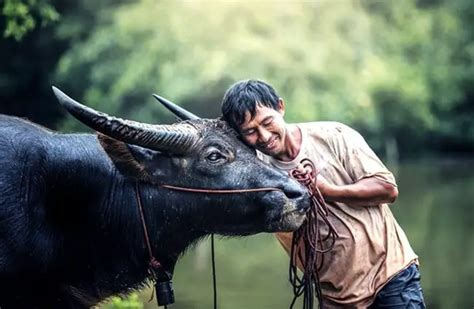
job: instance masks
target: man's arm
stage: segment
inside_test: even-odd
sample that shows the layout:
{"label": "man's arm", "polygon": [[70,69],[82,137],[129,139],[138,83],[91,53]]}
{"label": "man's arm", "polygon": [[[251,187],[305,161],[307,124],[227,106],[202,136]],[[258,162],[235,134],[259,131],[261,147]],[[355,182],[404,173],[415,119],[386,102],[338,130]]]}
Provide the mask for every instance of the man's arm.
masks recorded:
{"label": "man's arm", "polygon": [[318,176],[317,181],[317,186],[324,198],[329,201],[341,202],[353,206],[376,206],[383,203],[393,203],[396,199],[398,195],[398,188],[393,184],[376,177],[370,177],[364,178],[353,184],[339,186],[328,183],[322,176]]}

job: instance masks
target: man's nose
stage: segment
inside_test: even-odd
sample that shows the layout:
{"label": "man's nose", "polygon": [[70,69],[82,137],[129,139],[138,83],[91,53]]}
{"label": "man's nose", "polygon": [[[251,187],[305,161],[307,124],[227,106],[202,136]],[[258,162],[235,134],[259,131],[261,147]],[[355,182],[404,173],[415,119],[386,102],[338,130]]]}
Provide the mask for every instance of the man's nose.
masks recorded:
{"label": "man's nose", "polygon": [[258,129],[259,135],[259,141],[260,143],[264,143],[268,142],[271,136],[271,133],[269,131],[264,128],[260,128]]}

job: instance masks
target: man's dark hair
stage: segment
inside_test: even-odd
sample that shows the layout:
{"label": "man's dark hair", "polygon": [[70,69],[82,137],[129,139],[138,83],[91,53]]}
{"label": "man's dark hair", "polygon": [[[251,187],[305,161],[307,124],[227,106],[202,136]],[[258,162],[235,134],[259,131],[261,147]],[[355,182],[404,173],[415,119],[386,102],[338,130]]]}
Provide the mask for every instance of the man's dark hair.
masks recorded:
{"label": "man's dark hair", "polygon": [[221,110],[224,120],[226,121],[235,129],[245,121],[245,116],[246,112],[250,113],[252,119],[256,116],[256,105],[265,106],[277,110],[278,108],[279,97],[273,87],[264,81],[258,80],[243,80],[232,85],[226,92],[223,98]]}

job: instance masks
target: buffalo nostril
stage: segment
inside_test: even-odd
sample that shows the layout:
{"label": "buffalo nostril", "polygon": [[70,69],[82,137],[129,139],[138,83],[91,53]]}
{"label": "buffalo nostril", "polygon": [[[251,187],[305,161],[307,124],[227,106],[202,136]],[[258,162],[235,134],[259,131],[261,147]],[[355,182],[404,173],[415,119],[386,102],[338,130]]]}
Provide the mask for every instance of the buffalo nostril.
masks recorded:
{"label": "buffalo nostril", "polygon": [[284,194],[290,199],[296,199],[302,197],[304,194],[305,193],[300,190],[284,190]]}
{"label": "buffalo nostril", "polygon": [[305,187],[300,184],[300,183],[293,179],[291,179],[291,180],[285,183],[282,189],[283,189],[283,193],[290,199],[297,199],[304,198],[308,191],[307,191]]}
{"label": "buffalo nostril", "polygon": [[294,183],[294,185],[292,182],[290,183],[284,187],[283,191],[288,198],[291,199],[298,199],[303,197],[307,194],[307,190],[299,184],[298,183]]}
{"label": "buffalo nostril", "polygon": [[287,182],[283,188],[283,191],[286,196],[290,199],[297,199],[302,197],[307,193],[306,189],[297,182],[295,181],[289,181],[291,182]]}

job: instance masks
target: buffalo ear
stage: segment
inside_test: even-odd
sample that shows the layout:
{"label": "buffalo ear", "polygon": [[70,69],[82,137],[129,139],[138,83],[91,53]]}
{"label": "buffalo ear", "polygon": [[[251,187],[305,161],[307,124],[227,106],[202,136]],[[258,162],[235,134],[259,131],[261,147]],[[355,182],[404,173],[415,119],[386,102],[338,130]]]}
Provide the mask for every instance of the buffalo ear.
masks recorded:
{"label": "buffalo ear", "polygon": [[150,182],[151,178],[145,167],[145,162],[150,155],[147,153],[147,149],[131,145],[99,133],[98,134],[98,139],[102,147],[113,163],[122,175],[141,181]]}

